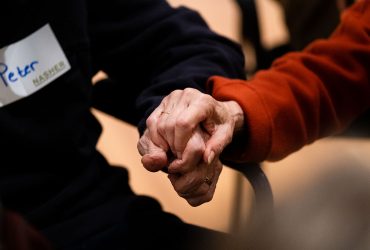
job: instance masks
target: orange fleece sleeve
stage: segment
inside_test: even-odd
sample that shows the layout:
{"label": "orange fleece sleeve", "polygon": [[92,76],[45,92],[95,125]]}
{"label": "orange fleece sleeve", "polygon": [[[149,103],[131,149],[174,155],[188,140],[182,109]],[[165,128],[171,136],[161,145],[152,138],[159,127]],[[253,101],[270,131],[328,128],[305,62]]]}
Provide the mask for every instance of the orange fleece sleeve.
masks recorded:
{"label": "orange fleece sleeve", "polygon": [[290,53],[276,60],[270,69],[258,72],[252,80],[246,81],[215,76],[209,79],[208,86],[216,100],[235,100],[240,104],[245,114],[247,133],[241,138],[237,138],[238,143],[232,143],[230,148],[234,148],[237,153],[233,155],[231,160],[245,162],[258,162],[266,160],[275,161],[283,158],[289,154],[318,139],[341,131],[345,128],[357,117],[370,107],[370,0],[360,0],[349,9],[344,12],[339,26],[329,39],[315,41],[301,52]]}

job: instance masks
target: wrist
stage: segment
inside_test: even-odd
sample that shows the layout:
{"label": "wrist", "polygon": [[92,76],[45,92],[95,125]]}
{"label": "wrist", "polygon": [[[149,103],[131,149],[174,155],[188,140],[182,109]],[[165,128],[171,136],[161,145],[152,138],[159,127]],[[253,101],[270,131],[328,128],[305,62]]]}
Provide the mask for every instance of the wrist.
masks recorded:
{"label": "wrist", "polygon": [[242,109],[239,104],[235,101],[226,101],[225,104],[229,113],[231,116],[233,120],[234,126],[234,134],[244,129],[244,113]]}

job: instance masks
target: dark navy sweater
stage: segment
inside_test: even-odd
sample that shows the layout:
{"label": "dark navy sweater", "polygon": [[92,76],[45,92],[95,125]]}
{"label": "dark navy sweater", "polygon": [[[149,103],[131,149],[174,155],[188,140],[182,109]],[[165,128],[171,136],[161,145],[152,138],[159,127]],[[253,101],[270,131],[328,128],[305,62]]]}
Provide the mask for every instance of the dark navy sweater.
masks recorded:
{"label": "dark navy sweater", "polygon": [[[65,234],[74,234],[70,227],[57,227],[62,223],[85,214],[93,208],[113,201],[118,193],[131,194],[126,173],[121,169],[110,167],[95,147],[101,132],[101,126],[90,111],[95,107],[137,126],[141,133],[145,127],[145,119],[161,100],[163,96],[175,89],[190,87],[204,90],[207,78],[213,74],[235,78],[244,78],[244,62],[242,53],[238,45],[212,32],[197,13],[185,8],[173,9],[163,0],[114,0],[106,2],[75,0],[67,0],[54,3],[44,0],[13,0],[2,3],[0,18],[1,22],[0,49],[22,39],[46,24],[50,25],[71,66],[69,71],[32,95],[0,108],[0,193],[3,206],[21,213],[32,223],[52,238],[66,228]],[[109,78],[93,86],[90,79],[99,70],[106,72]]]}

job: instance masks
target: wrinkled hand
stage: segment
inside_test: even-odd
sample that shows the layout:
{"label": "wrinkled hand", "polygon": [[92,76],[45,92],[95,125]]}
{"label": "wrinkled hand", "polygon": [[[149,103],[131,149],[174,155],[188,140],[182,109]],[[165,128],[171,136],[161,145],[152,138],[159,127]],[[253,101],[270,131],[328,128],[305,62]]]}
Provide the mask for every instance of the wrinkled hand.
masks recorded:
{"label": "wrinkled hand", "polygon": [[165,149],[171,150],[176,158],[181,159],[185,148],[191,136],[193,136],[194,132],[200,125],[205,134],[209,134],[209,139],[205,142],[206,146],[203,158],[205,162],[210,163],[216,156],[220,155],[224,148],[230,143],[235,132],[243,127],[244,119],[243,112],[238,104],[233,101],[228,101],[222,102],[215,100],[212,96],[202,93],[195,89],[188,88],[184,90],[176,90],[163,99],[161,103],[147,119],[147,125],[150,135],[154,143]]}
{"label": "wrinkled hand", "polygon": [[149,131],[146,130],[138,143],[138,149],[142,157],[142,163],[147,170],[153,172],[161,170],[166,166],[167,166],[168,177],[179,196],[184,198],[191,206],[198,206],[208,201],[212,200],[218,179],[222,170],[222,163],[217,159],[215,159],[209,164],[203,161],[203,156],[205,148],[205,140],[207,140],[207,135],[198,126],[198,128],[188,142],[182,154],[183,157],[180,159],[169,156],[169,153],[164,149],[154,144],[149,135]]}
{"label": "wrinkled hand", "polygon": [[160,105],[150,116],[147,120],[147,129],[139,141],[138,146],[139,151],[142,156],[142,162],[145,168],[150,171],[160,171],[164,166],[168,166],[169,178],[174,188],[179,195],[184,198],[193,206],[197,206],[212,199],[214,194],[217,182],[223,166],[219,160],[219,155],[230,142],[234,133],[236,127],[241,127],[243,123],[243,114],[238,104],[234,102],[218,102],[210,96],[202,93],[194,89],[176,90],[165,98]]}
{"label": "wrinkled hand", "polygon": [[181,154],[181,158],[176,158],[168,165],[168,176],[172,184],[178,195],[186,199],[189,204],[193,206],[197,206],[209,201],[212,200],[218,179],[222,169],[222,165],[220,161],[216,159],[209,163],[203,161],[203,156],[205,149],[205,142],[209,136],[200,129],[199,125],[189,140],[184,150]]}

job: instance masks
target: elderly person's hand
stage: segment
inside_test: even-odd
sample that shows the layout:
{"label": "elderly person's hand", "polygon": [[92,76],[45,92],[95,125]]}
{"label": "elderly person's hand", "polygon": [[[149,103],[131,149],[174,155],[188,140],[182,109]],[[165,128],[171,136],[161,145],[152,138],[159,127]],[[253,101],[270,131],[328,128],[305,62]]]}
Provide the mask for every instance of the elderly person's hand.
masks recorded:
{"label": "elderly person's hand", "polygon": [[211,162],[209,164],[203,161],[203,156],[205,148],[205,140],[207,140],[207,136],[199,127],[197,129],[189,140],[185,148],[181,159],[171,156],[171,153],[167,152],[165,145],[161,147],[154,144],[149,135],[149,131],[146,130],[138,143],[138,149],[142,157],[142,162],[145,168],[150,171],[155,172],[166,168],[165,172],[168,172],[168,177],[178,195],[186,199],[189,204],[193,206],[197,206],[209,201],[213,198],[217,182],[222,169],[222,163],[217,159],[215,159]]}
{"label": "elderly person's hand", "polygon": [[243,111],[235,101],[226,101],[224,102],[215,100],[212,96],[202,93],[195,89],[188,88],[184,90],[176,90],[163,99],[160,105],[153,112],[149,117],[147,121],[147,126],[149,130],[150,136],[155,144],[160,145],[167,150],[171,150],[175,157],[181,159],[185,148],[190,138],[198,128],[199,125],[205,134],[208,134],[209,139],[207,139],[205,152],[203,156],[204,161],[208,163],[212,162],[214,158],[220,154],[226,146],[230,143],[235,132],[243,127],[244,121]]}
{"label": "elderly person's hand", "polygon": [[157,171],[161,169],[165,166],[168,166],[169,177],[173,186],[180,196],[185,198],[191,205],[196,206],[212,199],[217,181],[222,168],[222,164],[219,160],[219,155],[223,150],[231,141],[235,131],[243,126],[243,114],[241,108],[237,103],[232,101],[222,102],[217,101],[210,96],[202,93],[194,89],[187,89],[183,90],[176,90],[166,97],[158,107],[150,116],[147,121],[147,129],[138,144],[139,151],[143,157],[142,160],[144,167],[150,171]]}

